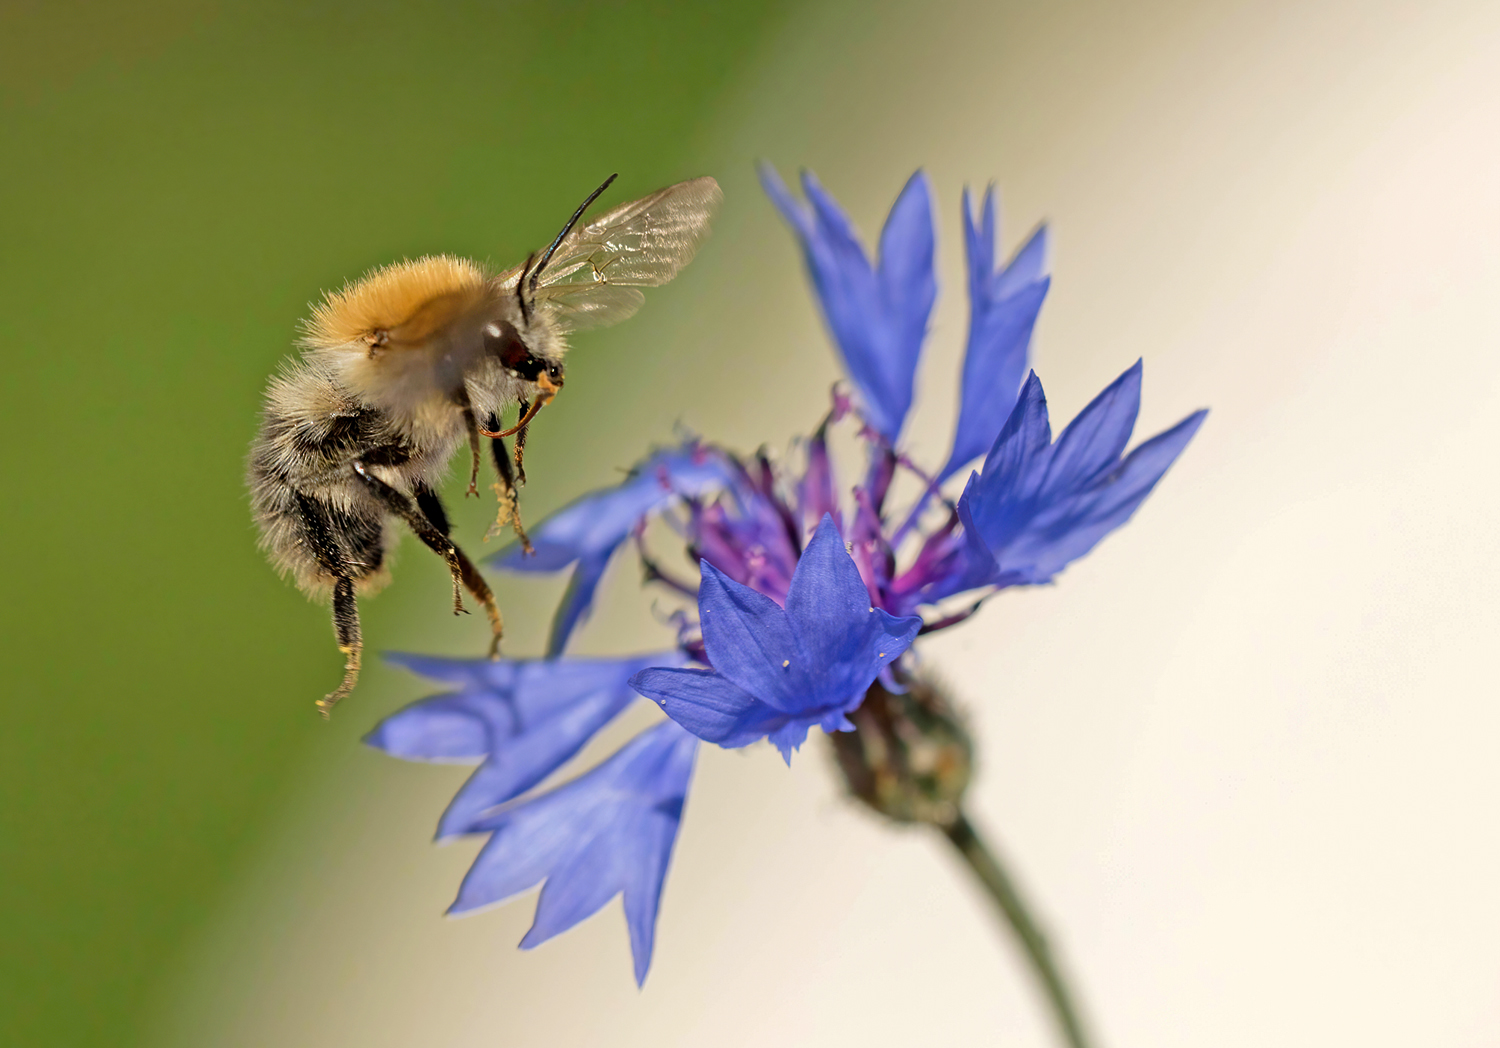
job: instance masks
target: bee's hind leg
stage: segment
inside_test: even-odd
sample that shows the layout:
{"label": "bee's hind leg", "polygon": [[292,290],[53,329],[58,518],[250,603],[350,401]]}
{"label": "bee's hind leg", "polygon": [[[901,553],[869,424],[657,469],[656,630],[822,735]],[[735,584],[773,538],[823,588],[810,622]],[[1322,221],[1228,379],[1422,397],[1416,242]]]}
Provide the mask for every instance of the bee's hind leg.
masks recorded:
{"label": "bee's hind leg", "polygon": [[329,719],[333,708],[338,702],[352,692],[359,678],[362,656],[362,639],[353,580],[346,576],[336,580],[333,592],[333,619],[339,650],[346,655],[345,673],[341,685],[315,704],[325,720]]}
{"label": "bee's hind leg", "polygon": [[329,719],[333,706],[352,692],[359,678],[362,653],[362,638],[350,562],[342,547],[335,541],[325,504],[298,492],[296,497],[297,513],[303,528],[303,536],[322,570],[334,579],[332,598],[333,623],[339,649],[347,656],[344,677],[337,689],[315,703],[325,720]]}
{"label": "bee's hind leg", "polygon": [[[476,567],[457,545],[452,543],[450,537],[449,542],[457,559],[462,583],[484,607],[492,629],[492,639],[489,651],[490,658],[497,659],[503,632],[503,620],[492,591]],[[446,511],[436,493],[424,486],[415,489],[415,500],[418,509],[434,527],[446,537],[450,535],[451,530]]]}

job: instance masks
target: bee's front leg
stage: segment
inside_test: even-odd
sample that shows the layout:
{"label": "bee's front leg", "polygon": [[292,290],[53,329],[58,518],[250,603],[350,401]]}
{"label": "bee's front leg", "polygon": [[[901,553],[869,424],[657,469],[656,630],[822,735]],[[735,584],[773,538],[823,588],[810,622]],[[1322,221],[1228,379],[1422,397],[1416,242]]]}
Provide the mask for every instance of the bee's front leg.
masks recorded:
{"label": "bee's front leg", "polygon": [[471,469],[468,487],[465,496],[479,496],[477,484],[482,454],[481,449],[481,434],[478,421],[465,389],[459,395],[459,404],[467,430],[471,456]]}

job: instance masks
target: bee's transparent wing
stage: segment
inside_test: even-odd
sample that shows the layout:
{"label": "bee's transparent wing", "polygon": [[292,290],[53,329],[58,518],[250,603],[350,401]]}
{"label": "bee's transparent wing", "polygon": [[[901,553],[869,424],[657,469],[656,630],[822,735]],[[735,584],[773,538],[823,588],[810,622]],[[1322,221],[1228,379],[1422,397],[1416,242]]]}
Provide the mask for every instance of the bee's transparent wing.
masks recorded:
{"label": "bee's transparent wing", "polygon": [[671,280],[693,257],[708,234],[709,223],[723,197],[718,185],[712,177],[702,177],[670,186],[641,199],[620,205],[578,227],[564,240],[540,278],[534,300],[549,310],[563,331],[605,326],[624,320],[638,310],[644,299],[639,287],[661,285]]}

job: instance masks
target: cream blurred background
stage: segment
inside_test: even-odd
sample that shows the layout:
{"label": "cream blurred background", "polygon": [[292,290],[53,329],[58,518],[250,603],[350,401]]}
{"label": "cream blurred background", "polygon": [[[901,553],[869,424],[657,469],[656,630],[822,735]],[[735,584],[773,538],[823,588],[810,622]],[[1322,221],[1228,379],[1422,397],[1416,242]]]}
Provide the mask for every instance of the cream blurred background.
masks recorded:
{"label": "cream blurred background", "polygon": [[[1048,589],[1009,593],[926,651],[970,708],[984,763],[970,799],[976,820],[995,835],[1061,948],[1102,1046],[1500,1044],[1500,721],[1490,645],[1496,636],[1500,357],[1500,6],[1481,3],[1133,3],[808,5],[775,34],[699,146],[728,199],[703,258],[610,344],[660,347],[649,370],[591,389],[588,343],[577,349],[561,411],[589,427],[562,498],[602,482],[680,421],[733,447],[782,442],[816,422],[836,371],[789,237],[753,182],[752,159],[813,168],[870,236],[912,168],[925,166],[938,196],[941,292],[909,443],[930,462],[945,454],[966,315],[958,218],[960,187],[999,183],[1006,252],[1043,219],[1053,230],[1053,283],[1034,351],[1058,427],[1139,355],[1147,361],[1141,436],[1208,405],[1208,424],[1136,518]],[[1015,950],[940,839],[887,828],[841,799],[818,739],[786,770],[771,750],[704,751],[664,897],[655,962],[643,992],[633,985],[619,903],[533,953],[514,949],[532,916],[528,900],[454,922],[441,916],[478,844],[430,847],[434,821],[467,770],[403,764],[347,745],[308,769],[300,794],[160,994],[158,1043],[176,1045],[1054,1045],[1057,1039]],[[579,650],[620,653],[664,643],[624,562]],[[412,604],[385,632],[417,650],[441,644],[442,618]],[[390,671],[370,675],[366,710],[424,693],[417,681]],[[556,595],[550,584],[507,581],[501,599],[513,623]],[[511,651],[539,650],[545,615],[516,626]],[[595,759],[651,715],[644,709],[590,752]]]}

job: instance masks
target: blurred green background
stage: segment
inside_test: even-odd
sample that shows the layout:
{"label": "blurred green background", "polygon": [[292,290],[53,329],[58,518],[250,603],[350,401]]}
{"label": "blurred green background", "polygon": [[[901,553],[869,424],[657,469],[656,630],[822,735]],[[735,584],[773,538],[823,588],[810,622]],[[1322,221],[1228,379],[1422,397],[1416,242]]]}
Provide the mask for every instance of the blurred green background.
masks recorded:
{"label": "blurred green background", "polygon": [[[274,812],[291,803],[295,770],[324,751],[346,750],[379,712],[355,697],[329,727],[311,705],[339,676],[328,616],[274,576],[255,549],[241,476],[263,389],[316,293],[398,257],[443,250],[508,265],[548,238],[578,199],[610,171],[622,171],[616,200],[692,175],[692,143],[732,77],[790,6],[777,0],[750,5],[619,3],[6,5],[0,12],[0,329],[8,364],[3,412],[5,641],[9,720],[0,738],[0,1040],[7,1044],[116,1045],[136,1041],[163,968],[219,901],[237,860]],[[391,595],[365,605],[366,635],[373,650],[403,646],[385,625],[415,600],[442,610],[442,566],[407,543]],[[545,508],[583,489],[564,464],[581,439],[563,398],[534,450],[529,505]],[[483,622],[440,623],[450,651],[479,650]],[[651,364],[599,353],[591,378],[596,408],[614,370]],[[471,547],[493,506],[469,504],[458,519]]]}

